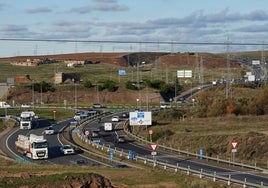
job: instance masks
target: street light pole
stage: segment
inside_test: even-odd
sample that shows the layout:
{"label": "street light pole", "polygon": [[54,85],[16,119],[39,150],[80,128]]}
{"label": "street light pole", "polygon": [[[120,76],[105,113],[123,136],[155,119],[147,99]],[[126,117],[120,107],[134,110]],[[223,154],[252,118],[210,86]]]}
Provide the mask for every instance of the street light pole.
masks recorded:
{"label": "street light pole", "polygon": [[34,102],[35,104],[34,99],[35,101],[34,92],[34,80],[32,80],[32,104],[34,109]]}

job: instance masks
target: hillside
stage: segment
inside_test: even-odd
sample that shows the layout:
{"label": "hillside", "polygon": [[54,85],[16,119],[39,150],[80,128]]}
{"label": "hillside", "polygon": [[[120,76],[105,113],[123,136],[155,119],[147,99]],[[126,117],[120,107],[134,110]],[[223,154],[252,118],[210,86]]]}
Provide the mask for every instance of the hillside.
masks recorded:
{"label": "hillside", "polygon": [[[25,61],[28,59],[46,59],[44,58],[53,59],[60,61],[67,60],[88,61],[104,63],[115,65],[124,66],[136,66],[137,63],[141,64],[144,62],[147,64],[152,64],[154,63],[160,66],[197,66],[200,61],[203,61],[204,66],[208,69],[226,67],[226,57],[221,54],[199,53],[201,54],[189,53],[179,53],[173,54],[167,53],[153,52],[119,53],[97,53],[91,52],[89,53],[62,54],[55,55],[29,56],[16,56],[12,57],[0,58],[0,62],[15,61]],[[240,67],[234,60],[230,62],[232,67]]]}

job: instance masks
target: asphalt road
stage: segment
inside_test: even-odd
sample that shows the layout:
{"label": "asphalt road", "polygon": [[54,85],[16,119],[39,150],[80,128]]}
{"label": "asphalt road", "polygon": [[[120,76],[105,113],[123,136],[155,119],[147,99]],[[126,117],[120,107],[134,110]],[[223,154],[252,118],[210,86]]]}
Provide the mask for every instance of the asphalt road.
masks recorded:
{"label": "asphalt road", "polygon": [[[79,163],[76,161],[80,161],[80,166],[81,164],[82,159],[84,163],[86,165],[103,165],[103,163],[89,158],[81,154],[68,155],[64,155],[60,152],[60,148],[62,144],[59,138],[59,135],[63,128],[68,122],[69,121],[65,121],[53,126],[56,134],[50,135],[45,135],[46,140],[47,139],[49,147],[48,159],[44,160],[38,160],[26,159],[30,162],[41,164],[74,164]],[[10,155],[15,158],[22,158],[24,159],[22,155],[15,150],[15,141],[16,141],[19,134],[25,135],[28,136],[31,134],[42,135],[46,127],[50,126],[51,124],[49,121],[45,120],[39,120],[38,125],[33,128],[35,129],[27,130],[23,130],[17,129],[13,131],[15,132],[10,133],[5,143],[6,143],[6,148],[9,148],[9,155]]]}

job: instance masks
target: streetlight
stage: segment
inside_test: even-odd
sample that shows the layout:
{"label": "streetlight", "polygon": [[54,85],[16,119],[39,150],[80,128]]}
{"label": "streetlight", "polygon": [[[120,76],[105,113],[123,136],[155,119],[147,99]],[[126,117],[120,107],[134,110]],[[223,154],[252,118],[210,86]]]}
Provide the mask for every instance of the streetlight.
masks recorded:
{"label": "streetlight", "polygon": [[77,92],[75,79],[73,78],[72,80],[74,84],[74,97],[75,109],[75,113],[77,109]]}
{"label": "streetlight", "polygon": [[34,92],[34,80],[32,80],[32,104],[34,109],[34,102],[35,104],[34,99],[35,101]]}

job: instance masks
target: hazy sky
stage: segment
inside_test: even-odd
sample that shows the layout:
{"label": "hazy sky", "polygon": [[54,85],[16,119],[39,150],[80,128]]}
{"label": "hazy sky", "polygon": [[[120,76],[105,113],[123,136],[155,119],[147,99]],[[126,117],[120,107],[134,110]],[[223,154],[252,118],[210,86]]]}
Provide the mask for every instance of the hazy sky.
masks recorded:
{"label": "hazy sky", "polygon": [[[262,0],[152,0],[46,0],[42,1],[34,0],[12,0],[8,1],[0,0],[0,14],[1,18],[0,27],[0,39],[31,39],[72,40],[78,42],[44,42],[32,41],[28,42],[10,41],[0,40],[0,56],[33,55],[95,51],[170,51],[175,52],[196,51],[223,52],[227,50],[227,45],[177,45],[176,42],[189,43],[225,43],[228,41],[232,43],[247,43],[268,44],[268,0]],[[231,45],[229,50],[259,50],[264,47],[260,45]],[[137,43],[118,43],[80,42],[83,41],[132,41]],[[152,44],[144,43],[146,42],[157,42]],[[161,42],[168,43],[170,44],[161,44]]]}

